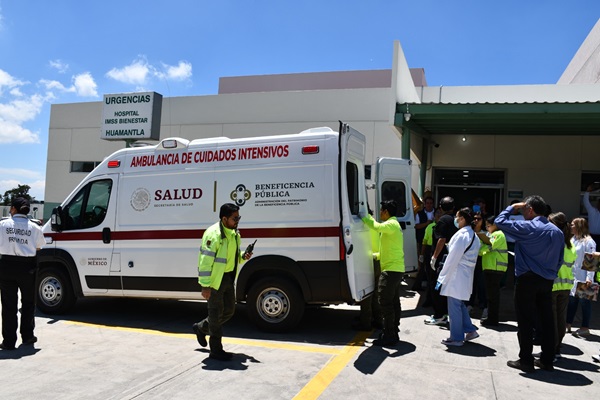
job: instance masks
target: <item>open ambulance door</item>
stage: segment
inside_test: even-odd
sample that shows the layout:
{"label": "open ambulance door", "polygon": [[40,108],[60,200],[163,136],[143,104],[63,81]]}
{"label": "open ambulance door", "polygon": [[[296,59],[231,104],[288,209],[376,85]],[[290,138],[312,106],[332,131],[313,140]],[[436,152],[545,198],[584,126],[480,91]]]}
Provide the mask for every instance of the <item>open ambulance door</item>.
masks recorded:
{"label": "open ambulance door", "polygon": [[416,271],[418,267],[418,258],[414,225],[414,220],[411,185],[411,160],[384,157],[378,159],[376,165],[376,207],[377,215],[379,215],[380,203],[386,200],[396,200],[398,205],[397,218],[403,230],[403,235],[405,266],[405,271],[408,272]]}
{"label": "open ambulance door", "polygon": [[339,168],[340,172],[340,209],[342,225],[343,252],[345,256],[348,279],[351,295],[355,301],[359,301],[374,291],[374,277],[371,242],[369,229],[362,221],[361,216],[367,215],[367,194],[365,184],[364,169],[366,145],[365,137],[359,132],[340,122],[339,140],[340,152]]}

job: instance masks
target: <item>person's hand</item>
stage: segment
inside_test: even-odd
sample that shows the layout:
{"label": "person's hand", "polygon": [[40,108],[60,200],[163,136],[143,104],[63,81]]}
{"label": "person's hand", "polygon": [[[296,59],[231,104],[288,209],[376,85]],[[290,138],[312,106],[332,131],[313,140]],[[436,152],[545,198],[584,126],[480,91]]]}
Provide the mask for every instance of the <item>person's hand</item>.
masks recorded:
{"label": "person's hand", "polygon": [[524,202],[520,202],[518,203],[512,204],[513,209],[518,210],[526,206],[526,203]]}
{"label": "person's hand", "polygon": [[430,263],[431,268],[435,271],[435,267],[436,261],[437,259],[434,257],[432,257]]}
{"label": "person's hand", "polygon": [[209,299],[211,295],[211,288],[209,287],[202,287],[202,295],[206,300],[210,300]]}
{"label": "person's hand", "polygon": [[592,282],[590,280],[586,280],[586,290],[588,287],[589,289],[592,284]]}
{"label": "person's hand", "polygon": [[248,260],[252,257],[253,253],[244,253],[243,258],[243,259]]}

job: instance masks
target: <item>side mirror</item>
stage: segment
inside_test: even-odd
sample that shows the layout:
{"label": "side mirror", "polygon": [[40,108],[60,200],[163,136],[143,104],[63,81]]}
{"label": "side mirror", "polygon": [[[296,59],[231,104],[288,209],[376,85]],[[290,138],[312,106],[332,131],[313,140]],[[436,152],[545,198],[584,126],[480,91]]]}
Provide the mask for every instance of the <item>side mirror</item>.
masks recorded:
{"label": "side mirror", "polygon": [[51,216],[51,227],[52,231],[58,232],[62,231],[64,227],[63,222],[64,218],[63,217],[64,215],[63,210],[61,206],[58,206],[53,209]]}

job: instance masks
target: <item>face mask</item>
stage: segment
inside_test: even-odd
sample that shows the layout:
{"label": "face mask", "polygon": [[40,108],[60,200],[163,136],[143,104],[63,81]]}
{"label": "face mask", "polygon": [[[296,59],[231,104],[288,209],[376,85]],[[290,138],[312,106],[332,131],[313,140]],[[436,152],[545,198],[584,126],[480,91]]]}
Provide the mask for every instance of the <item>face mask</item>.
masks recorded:
{"label": "face mask", "polygon": [[454,220],[454,224],[456,228],[459,228],[458,218],[456,217]]}

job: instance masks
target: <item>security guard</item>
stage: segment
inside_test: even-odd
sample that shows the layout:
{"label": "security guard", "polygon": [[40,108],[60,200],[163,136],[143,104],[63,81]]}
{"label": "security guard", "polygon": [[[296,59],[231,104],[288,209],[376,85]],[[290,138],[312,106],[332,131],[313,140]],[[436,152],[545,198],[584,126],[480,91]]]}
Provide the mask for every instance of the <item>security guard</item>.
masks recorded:
{"label": "security guard", "polygon": [[549,215],[548,220],[562,230],[565,237],[565,242],[563,262],[554,281],[552,289],[552,299],[555,321],[555,358],[561,357],[560,347],[566,331],[566,319],[570,293],[574,283],[574,274],[572,269],[577,257],[577,252],[571,241],[573,234],[568,220],[565,214],[561,212],[557,212]]}
{"label": "security guard", "polygon": [[34,336],[35,293],[35,284],[37,267],[36,258],[36,253],[45,243],[41,228],[36,224],[28,220],[27,215],[30,210],[30,202],[21,196],[13,199],[10,210],[11,218],[7,218],[0,221],[0,297],[2,308],[2,332],[3,340],[0,344],[0,349],[14,351],[17,339],[17,327],[18,291],[21,291],[21,311],[20,332],[23,346],[35,343],[38,339]]}
{"label": "security guard", "polygon": [[[222,325],[233,316],[235,308],[235,301],[234,284],[238,264],[251,258],[252,253],[240,254],[240,235],[237,229],[240,218],[239,207],[231,203],[226,203],[221,206],[219,215],[220,221],[209,227],[203,235],[198,264],[199,274],[198,282],[202,287],[202,295],[208,302],[208,317],[192,326],[194,332],[200,345],[204,347],[210,344],[210,352],[209,357],[221,361],[231,360],[232,354],[223,350],[222,341]],[[206,340],[205,335],[210,335],[209,343]]]}
{"label": "security guard", "polygon": [[494,223],[495,215],[487,217],[485,222],[488,235],[482,232],[477,233],[480,240],[485,244],[481,246],[480,253],[482,256],[482,268],[484,277],[485,289],[488,300],[488,311],[487,318],[482,318],[481,325],[486,326],[499,326],[500,292],[501,281],[508,268],[508,254],[507,241],[505,235]]}
{"label": "security guard", "polygon": [[380,260],[381,270],[378,286],[378,299],[381,309],[384,325],[382,335],[372,343],[377,346],[395,346],[399,341],[399,328],[401,312],[400,295],[400,287],[405,269],[403,245],[403,234],[399,223],[396,217],[397,209],[397,203],[392,199],[381,202],[380,215],[382,223],[377,222],[372,216],[368,215],[361,220],[370,228],[380,233],[380,252],[373,255]]}

